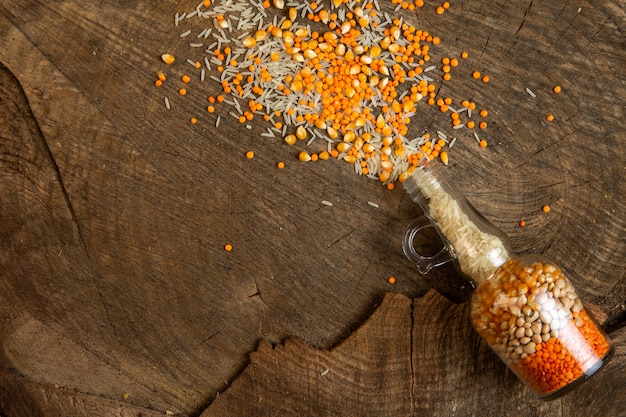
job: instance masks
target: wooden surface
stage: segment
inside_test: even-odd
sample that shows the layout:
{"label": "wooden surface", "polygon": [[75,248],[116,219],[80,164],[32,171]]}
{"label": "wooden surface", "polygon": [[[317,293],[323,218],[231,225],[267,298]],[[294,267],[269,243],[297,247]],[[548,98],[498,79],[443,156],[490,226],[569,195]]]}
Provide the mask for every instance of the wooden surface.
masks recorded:
{"label": "wooden surface", "polygon": [[[400,244],[405,226],[421,212],[398,187],[391,192],[372,180],[356,176],[349,165],[338,161],[301,164],[296,149],[258,135],[267,127],[258,120],[249,131],[227,116],[215,130],[215,117],[203,116],[196,127],[189,123],[190,109],[201,106],[218,88],[209,85],[186,105],[166,110],[153,81],[164,49],[183,53],[172,15],[195,5],[178,2],[37,2],[1,0],[0,7],[0,279],[0,416],[181,415],[302,415],[348,415],[357,406],[361,415],[475,415],[486,409],[503,412],[499,397],[512,388],[516,412],[539,416],[568,415],[584,405],[587,415],[624,415],[624,382],[625,264],[625,168],[625,2],[456,1],[443,16],[436,16],[431,2],[418,14],[405,17],[442,37],[441,54],[471,52],[463,70],[440,93],[472,98],[490,110],[489,147],[480,150],[470,134],[456,141],[448,171],[473,204],[511,237],[515,251],[543,253],[561,264],[583,298],[601,309],[618,350],[610,366],[576,395],[548,404],[535,402],[475,336],[462,309],[428,290],[432,287],[456,302],[465,301],[471,289],[447,267],[422,278],[402,253]],[[445,120],[426,108],[411,125],[417,131]],[[468,81],[474,68],[492,76],[486,87]],[[564,87],[560,96],[549,92],[556,83]],[[244,158],[248,148],[256,150],[254,160]],[[539,94],[535,100],[524,91],[527,86]],[[274,167],[280,159],[288,164],[281,172]],[[547,112],[557,116],[553,123],[545,122]],[[398,278],[394,287],[386,282],[389,275]],[[543,204],[551,205],[551,213],[541,213]]]}
{"label": "wooden surface", "polygon": [[[607,368],[562,400],[546,402],[535,399],[480,340],[476,333],[466,325],[469,316],[467,304],[455,305],[432,290],[422,298],[413,300],[397,294],[389,294],[368,320],[346,340],[330,351],[315,350],[300,340],[291,340],[273,349],[264,342],[251,356],[251,363],[225,393],[221,394],[201,417],[210,417],[228,415],[391,416],[406,415],[429,416],[481,415],[486,416],[577,416],[624,415],[626,408],[623,385],[626,328],[613,333],[617,355]],[[621,383],[622,387],[613,390],[606,387]]]}

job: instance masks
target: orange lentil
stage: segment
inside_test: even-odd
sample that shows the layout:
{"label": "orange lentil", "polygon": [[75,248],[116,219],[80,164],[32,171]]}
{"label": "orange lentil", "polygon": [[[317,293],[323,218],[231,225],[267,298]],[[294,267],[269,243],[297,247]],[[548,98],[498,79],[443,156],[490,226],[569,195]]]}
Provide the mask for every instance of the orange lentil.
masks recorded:
{"label": "orange lentil", "polygon": [[482,129],[486,129],[487,127],[487,122],[483,121],[482,120],[479,124],[479,128]]}
{"label": "orange lentil", "polygon": [[197,118],[193,117],[191,117],[190,122],[192,124],[196,124],[197,122]]}
{"label": "orange lentil", "polygon": [[549,114],[546,116],[546,120],[550,122],[554,120],[554,116],[552,114]]}
{"label": "orange lentil", "polygon": [[488,146],[488,144],[486,140],[485,139],[481,139],[479,143],[480,147],[484,148]]}
{"label": "orange lentil", "polygon": [[579,313],[581,323],[580,327],[573,327],[583,340],[576,344],[570,343],[566,344],[559,338],[551,337],[548,341],[537,344],[535,352],[527,356],[515,365],[516,371],[528,382],[530,386],[541,394],[548,394],[565,386],[583,375],[584,371],[579,360],[580,355],[590,354],[599,359],[605,355],[609,348],[608,342],[589,318],[585,310]]}
{"label": "orange lentil", "polygon": [[545,205],[542,207],[542,211],[546,213],[550,212],[551,209],[549,205]]}
{"label": "orange lentil", "polygon": [[486,118],[488,115],[488,111],[486,109],[482,109],[479,113],[481,117]]}
{"label": "orange lentil", "polygon": [[396,280],[396,278],[392,276],[390,276],[387,280],[389,284],[395,284]]}
{"label": "orange lentil", "polygon": [[163,83],[162,80],[158,79],[155,82],[155,86],[158,87],[162,86]]}
{"label": "orange lentil", "polygon": [[481,73],[479,71],[475,71],[472,73],[472,77],[475,79],[479,79],[481,77]]}
{"label": "orange lentil", "polygon": [[519,222],[519,226],[521,227],[525,227],[526,225],[526,221],[524,220],[520,220]]}
{"label": "orange lentil", "polygon": [[188,75],[183,75],[181,78],[182,82],[187,83],[189,83],[191,79],[190,78]]}
{"label": "orange lentil", "polygon": [[562,90],[562,88],[558,85],[557,85],[553,87],[553,92],[557,94],[559,94]]}
{"label": "orange lentil", "polygon": [[187,94],[187,90],[185,88],[181,88],[180,90],[179,88],[179,93],[182,97],[183,96]]}
{"label": "orange lentil", "polygon": [[280,169],[284,169],[285,167],[285,163],[281,161],[277,163],[277,168]]}
{"label": "orange lentil", "polygon": [[253,151],[249,150],[251,151],[247,151],[246,154],[245,153],[247,159],[253,159],[255,155]]}
{"label": "orange lentil", "polygon": [[469,55],[468,52],[464,51],[461,54],[461,58],[466,59],[470,56]]}
{"label": "orange lentil", "polygon": [[488,75],[484,75],[482,78],[482,80],[484,83],[488,83],[490,81],[490,77]]}
{"label": "orange lentil", "polygon": [[228,252],[232,251],[233,247],[231,244],[227,244],[224,246],[224,250]]}
{"label": "orange lentil", "polygon": [[445,8],[442,6],[440,6],[436,8],[436,13],[439,15],[443,14],[445,12]]}

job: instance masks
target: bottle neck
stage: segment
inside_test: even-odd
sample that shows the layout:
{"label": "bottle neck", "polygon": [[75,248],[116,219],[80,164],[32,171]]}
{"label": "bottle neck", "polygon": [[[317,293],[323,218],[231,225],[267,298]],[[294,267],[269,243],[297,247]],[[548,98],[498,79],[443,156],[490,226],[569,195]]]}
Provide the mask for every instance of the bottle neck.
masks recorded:
{"label": "bottle neck", "polygon": [[415,201],[421,206],[425,213],[437,227],[452,256],[456,258],[457,264],[462,273],[472,280],[477,286],[493,275],[512,255],[510,248],[508,237],[476,210],[460,191],[443,173],[440,166],[430,163],[424,167],[415,170],[409,179],[418,192],[407,189]]}

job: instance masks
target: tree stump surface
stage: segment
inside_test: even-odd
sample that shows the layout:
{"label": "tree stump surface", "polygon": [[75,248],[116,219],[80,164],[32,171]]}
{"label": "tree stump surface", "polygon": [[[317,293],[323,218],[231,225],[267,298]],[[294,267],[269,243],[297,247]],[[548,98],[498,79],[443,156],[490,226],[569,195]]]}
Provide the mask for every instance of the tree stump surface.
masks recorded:
{"label": "tree stump surface", "polygon": [[535,399],[485,344],[467,323],[469,318],[467,304],[454,305],[433,290],[420,299],[410,299],[398,294],[388,294],[369,319],[346,340],[329,351],[316,350],[299,340],[289,340],[273,349],[264,342],[251,356],[251,363],[226,391],[219,396],[200,417],[232,415],[384,416],[412,415],[425,416],[483,415],[488,416],[544,416],[583,415],[587,416],[622,415],[626,409],[626,388],[623,379],[626,328],[613,333],[617,356],[605,369],[566,396],[550,402]]}
{"label": "tree stump surface", "polygon": [[[260,137],[268,126],[255,118],[249,130],[224,112],[218,129],[215,116],[205,112],[194,126],[188,120],[220,87],[217,83],[193,84],[185,101],[175,95],[174,85],[159,90],[153,85],[162,52],[170,51],[179,57],[171,79],[185,72],[189,46],[173,23],[174,13],[193,9],[197,3],[165,2],[40,2],[1,0],[0,15],[0,297],[0,416],[304,415],[484,415],[484,411],[509,415],[625,415],[624,350],[626,243],[625,189],[626,5],[622,2],[462,1],[439,16],[432,1],[417,12],[401,11],[404,19],[442,38],[435,60],[467,50],[470,56],[438,91],[442,97],[470,98],[489,110],[489,128],[479,132],[490,144],[482,150],[468,131],[458,134],[447,171],[474,205],[509,236],[517,253],[542,253],[562,265],[582,298],[595,306],[617,349],[608,367],[573,394],[551,403],[535,401],[471,330],[465,307],[471,288],[448,266],[421,277],[400,248],[405,227],[422,212],[399,186],[390,192],[377,181],[355,175],[353,167],[339,160],[299,163],[296,153],[305,146],[287,147],[281,138]],[[424,104],[410,125],[416,131],[442,129],[452,137],[449,121]],[[487,85],[470,78],[475,69],[492,77]],[[396,5],[378,1],[392,16]],[[163,104],[164,93],[173,99],[170,111]],[[562,94],[551,93],[553,85],[562,85]],[[256,151],[254,160],[244,157],[249,149]]]}

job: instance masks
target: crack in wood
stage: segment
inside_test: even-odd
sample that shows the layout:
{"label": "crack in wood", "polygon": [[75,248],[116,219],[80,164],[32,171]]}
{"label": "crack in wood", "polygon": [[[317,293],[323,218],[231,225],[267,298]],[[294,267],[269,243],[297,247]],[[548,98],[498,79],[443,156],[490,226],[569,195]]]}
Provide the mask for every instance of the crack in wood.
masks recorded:
{"label": "crack in wood", "polygon": [[417,381],[416,380],[416,372],[414,360],[416,355],[414,347],[415,340],[414,342],[415,322],[415,312],[416,308],[415,303],[415,299],[411,299],[409,307],[410,313],[410,322],[409,335],[410,351],[409,366],[411,375],[410,386],[410,394],[411,412],[412,416],[415,416],[416,407],[415,406],[415,393]]}
{"label": "crack in wood", "polygon": [[200,342],[187,352],[189,354],[193,352],[203,345],[204,344],[220,334],[222,332],[218,330],[206,337]]}
{"label": "crack in wood", "polygon": [[527,16],[533,4],[533,0],[531,0],[528,5],[524,13],[524,15],[520,24],[514,35],[514,40],[512,44],[508,49],[507,52],[510,52],[512,48],[516,45],[520,31],[521,31],[526,21]]}
{"label": "crack in wood", "polygon": [[352,229],[347,233],[343,235],[337,239],[333,242],[328,245],[329,248],[340,242],[342,240],[348,237],[360,227],[357,226]]}

